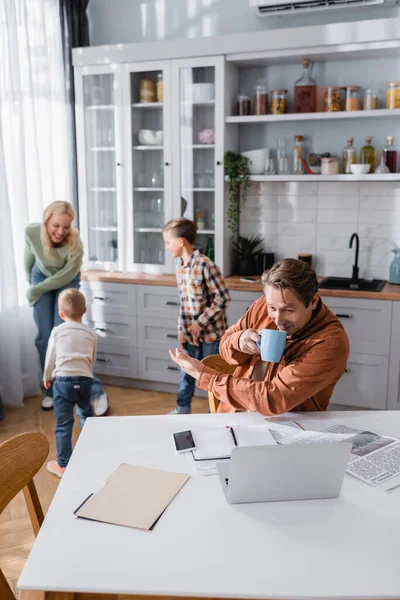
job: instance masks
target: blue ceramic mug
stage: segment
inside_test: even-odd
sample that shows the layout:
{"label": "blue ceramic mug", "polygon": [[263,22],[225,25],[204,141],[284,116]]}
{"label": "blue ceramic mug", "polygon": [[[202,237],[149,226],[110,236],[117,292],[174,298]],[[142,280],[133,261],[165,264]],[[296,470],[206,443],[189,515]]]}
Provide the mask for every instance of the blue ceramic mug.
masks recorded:
{"label": "blue ceramic mug", "polygon": [[256,343],[260,349],[261,357],[263,361],[278,363],[280,361],[284,351],[286,341],[287,333],[284,331],[268,329],[264,329],[259,333],[260,341]]}

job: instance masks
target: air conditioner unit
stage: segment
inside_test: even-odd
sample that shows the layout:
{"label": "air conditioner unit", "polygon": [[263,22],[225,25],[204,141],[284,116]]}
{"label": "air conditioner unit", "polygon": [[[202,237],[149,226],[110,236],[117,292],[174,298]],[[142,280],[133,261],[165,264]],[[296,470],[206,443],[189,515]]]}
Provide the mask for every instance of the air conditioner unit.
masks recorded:
{"label": "air conditioner unit", "polygon": [[296,13],[334,9],[343,9],[379,5],[392,6],[396,4],[396,0],[250,0],[250,5],[258,17],[266,17],[276,15],[292,15]]}

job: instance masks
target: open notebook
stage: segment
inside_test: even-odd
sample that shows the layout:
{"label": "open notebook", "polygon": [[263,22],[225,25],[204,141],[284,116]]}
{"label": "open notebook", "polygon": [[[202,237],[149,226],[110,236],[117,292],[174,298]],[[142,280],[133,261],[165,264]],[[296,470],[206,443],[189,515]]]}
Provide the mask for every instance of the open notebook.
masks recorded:
{"label": "open notebook", "polygon": [[237,446],[256,446],[275,445],[276,442],[266,425],[243,426],[228,426],[214,427],[206,429],[191,429],[196,446],[196,450],[192,451],[194,460],[212,460],[217,459],[230,458],[233,448]]}

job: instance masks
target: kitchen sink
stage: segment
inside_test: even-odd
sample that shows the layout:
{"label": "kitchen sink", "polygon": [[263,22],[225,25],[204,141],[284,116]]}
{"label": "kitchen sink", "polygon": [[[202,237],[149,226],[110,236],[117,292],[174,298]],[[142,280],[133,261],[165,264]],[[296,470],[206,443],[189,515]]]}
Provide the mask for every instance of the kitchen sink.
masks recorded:
{"label": "kitchen sink", "polygon": [[319,282],[319,288],[338,290],[373,291],[380,292],[387,282],[386,280],[372,279],[370,280],[358,279],[357,283],[353,283],[352,278],[330,277],[326,277]]}

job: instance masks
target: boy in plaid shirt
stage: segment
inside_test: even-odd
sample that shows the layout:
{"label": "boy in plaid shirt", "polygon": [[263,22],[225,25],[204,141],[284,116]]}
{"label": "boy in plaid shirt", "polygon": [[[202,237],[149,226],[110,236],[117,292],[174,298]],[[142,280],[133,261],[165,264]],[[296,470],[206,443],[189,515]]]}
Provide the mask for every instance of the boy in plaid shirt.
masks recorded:
{"label": "boy in plaid shirt", "polygon": [[[178,336],[179,344],[185,349],[189,356],[200,360],[204,357],[219,353],[219,346],[220,340],[227,328],[226,309],[230,300],[230,296],[223,277],[218,267],[207,257],[194,248],[197,229],[193,221],[182,217],[171,220],[163,227],[163,236],[166,247],[170,252],[173,258],[178,258],[176,269],[176,274],[180,300],[178,323]],[[169,414],[189,414],[191,410],[191,402],[195,386],[195,379],[181,370],[176,408]]]}

